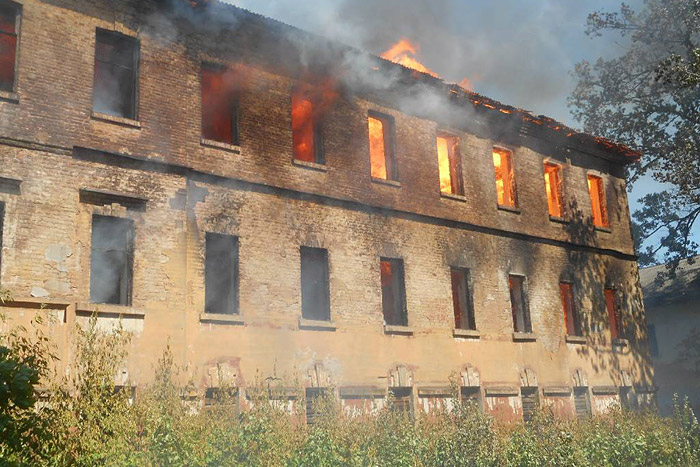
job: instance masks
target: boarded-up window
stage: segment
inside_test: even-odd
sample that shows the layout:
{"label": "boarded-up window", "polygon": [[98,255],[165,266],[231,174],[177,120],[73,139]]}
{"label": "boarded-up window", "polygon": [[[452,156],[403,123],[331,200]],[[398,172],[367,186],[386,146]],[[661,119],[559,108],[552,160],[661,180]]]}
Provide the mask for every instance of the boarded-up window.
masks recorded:
{"label": "boarded-up window", "polygon": [[202,115],[202,138],[223,143],[235,145],[239,145],[238,120],[238,90],[240,86],[239,78],[235,72],[223,67],[204,64],[201,71]]}
{"label": "boarded-up window", "polygon": [[238,314],[238,238],[234,236],[211,233],[206,233],[205,240],[205,312],[215,314]]}
{"label": "boarded-up window", "polygon": [[534,418],[536,414],[538,406],[538,392],[536,387],[521,387],[521,399],[523,415],[523,421],[527,423],[531,422]]}
{"label": "boarded-up window", "polygon": [[301,277],[302,299],[302,316],[307,319],[329,321],[330,319],[330,313],[328,273],[328,252],[324,249],[305,247],[301,247]]}
{"label": "boarded-up window", "polygon": [[480,407],[481,401],[480,393],[481,395],[480,387],[476,386],[462,386],[460,389],[460,396],[461,402],[465,405],[469,405],[473,406]]}
{"label": "boarded-up window", "polygon": [[469,269],[452,267],[451,270],[451,276],[453,307],[455,319],[455,327],[458,329],[476,330],[473,308],[473,304],[470,290]]}
{"label": "boarded-up window", "polygon": [[531,333],[532,331],[525,289],[525,278],[522,276],[511,275],[509,278],[509,284],[514,330],[517,332]]}
{"label": "boarded-up window", "polygon": [[495,171],[495,176],[497,192],[498,205],[515,208],[516,206],[516,190],[512,159],[512,152],[505,149],[493,147],[493,160]]}
{"label": "boarded-up window", "polygon": [[574,387],[574,402],[576,415],[578,419],[586,418],[590,416],[591,412],[587,387]]}
{"label": "boarded-up window", "polygon": [[384,321],[386,325],[396,325],[405,326],[408,324],[407,319],[407,313],[405,300],[404,268],[402,259],[380,258],[381,285],[382,289],[382,305]]}
{"label": "boarded-up window", "polygon": [[129,219],[98,215],[94,215],[92,219],[92,229],[90,275],[90,300],[94,303],[103,303],[125,305],[131,305],[133,254],[133,221]]}
{"label": "boarded-up window", "polygon": [[573,286],[571,283],[562,282],[560,285],[560,293],[566,330],[567,335],[574,336],[582,336],[582,331],[581,322],[578,310],[574,299]]}
{"label": "boarded-up window", "polygon": [[324,148],[322,134],[322,121],[319,115],[320,111],[309,93],[306,93],[301,90],[296,90],[292,96],[292,123],[293,145],[293,157],[297,160],[321,164],[325,164]]}
{"label": "boarded-up window", "polygon": [[560,218],[563,216],[562,203],[562,171],[560,166],[552,163],[544,163],[544,173],[546,193],[547,194],[548,208],[550,216]]}
{"label": "boarded-up window", "polygon": [[588,186],[591,202],[594,226],[599,227],[609,227],[608,218],[604,187],[602,179],[600,177],[592,175],[588,175]]}
{"label": "boarded-up window", "polygon": [[404,414],[409,417],[413,416],[412,392],[412,388],[408,387],[391,387],[389,390],[393,399],[391,407],[391,411],[397,413]]}
{"label": "boarded-up window", "polygon": [[612,339],[616,339],[621,337],[621,322],[616,289],[611,288],[605,288],[604,293],[610,329]]}
{"label": "boarded-up window", "polygon": [[136,119],[137,93],[139,44],[136,39],[113,31],[98,29],[96,35],[96,42],[93,99],[93,111],[130,119]]}
{"label": "boarded-up window", "polygon": [[14,90],[15,83],[16,61],[21,7],[16,3],[7,1],[3,1],[0,5],[0,90],[10,92]]}
{"label": "boarded-up window", "polygon": [[370,155],[371,173],[372,178],[391,180],[398,180],[398,175],[394,152],[394,122],[392,118],[388,116],[372,112],[368,118]]}
{"label": "boarded-up window", "polygon": [[305,412],[306,416],[306,421],[308,425],[313,425],[316,421],[323,413],[324,397],[327,397],[327,388],[306,388],[305,393],[306,408]]}
{"label": "boarded-up window", "polygon": [[437,149],[439,170],[440,190],[443,193],[462,195],[464,194],[462,176],[461,161],[459,147],[459,138],[446,134],[439,134],[437,137]]}

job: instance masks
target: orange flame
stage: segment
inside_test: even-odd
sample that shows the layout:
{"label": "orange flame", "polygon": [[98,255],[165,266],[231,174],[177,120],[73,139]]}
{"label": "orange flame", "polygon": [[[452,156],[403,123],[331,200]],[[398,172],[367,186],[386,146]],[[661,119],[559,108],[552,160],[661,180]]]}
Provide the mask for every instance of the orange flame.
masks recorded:
{"label": "orange flame", "polygon": [[404,66],[430,75],[434,77],[439,78],[438,74],[428,68],[415,58],[419,50],[419,47],[413,44],[406,38],[400,40],[382,54],[381,57],[390,61]]}
{"label": "orange flame", "polygon": [[440,190],[444,193],[452,193],[452,184],[450,172],[450,163],[448,143],[448,139],[440,136],[437,139],[437,147],[439,168]]}
{"label": "orange flame", "polygon": [[386,155],[385,151],[384,134],[383,122],[379,119],[370,116],[368,119],[369,131],[370,154],[371,172],[372,178],[387,179]]}

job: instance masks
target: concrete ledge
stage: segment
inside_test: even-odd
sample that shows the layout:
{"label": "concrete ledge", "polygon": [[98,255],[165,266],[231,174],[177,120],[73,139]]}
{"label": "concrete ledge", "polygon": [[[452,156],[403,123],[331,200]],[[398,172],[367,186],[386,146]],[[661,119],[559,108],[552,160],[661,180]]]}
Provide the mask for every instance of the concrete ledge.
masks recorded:
{"label": "concrete ledge", "polygon": [[200,313],[199,318],[200,322],[204,322],[224,324],[235,325],[244,325],[245,322],[241,315],[237,314],[227,314],[205,313]]}
{"label": "concrete ledge", "polygon": [[0,91],[0,100],[2,100],[13,103],[19,103],[19,97],[17,93],[15,92]]}
{"label": "concrete ledge", "polygon": [[450,199],[462,202],[466,202],[467,200],[466,196],[449,193],[440,192],[441,199],[442,198]]}
{"label": "concrete ledge", "polygon": [[300,392],[298,388],[281,387],[261,388],[259,387],[245,388],[245,398],[248,400],[259,398],[273,400],[294,400],[300,397]]}
{"label": "concrete ledge", "polygon": [[478,330],[464,329],[459,329],[455,328],[454,330],[453,328],[453,336],[455,337],[475,339],[480,339],[480,333]]}
{"label": "concrete ledge", "polygon": [[387,334],[414,335],[414,331],[412,327],[408,326],[394,325],[388,325],[384,324],[384,332]]}
{"label": "concrete ledge", "polygon": [[514,397],[519,396],[520,392],[517,387],[504,386],[495,387],[485,388],[485,395],[488,397]]}
{"label": "concrete ledge", "polygon": [[292,161],[293,165],[313,170],[324,172],[328,172],[328,167],[324,164],[323,164],[295,159],[293,157]]}
{"label": "concrete ledge", "polygon": [[616,386],[595,386],[591,388],[593,394],[596,395],[618,395],[619,393],[619,388]]}
{"label": "concrete ledge", "polygon": [[534,333],[514,332],[513,331],[512,337],[514,342],[534,342],[538,339]]}
{"label": "concrete ledge", "polygon": [[386,396],[386,389],[370,386],[362,386],[358,387],[343,387],[339,388],[339,394],[340,398],[353,399],[383,398]]}
{"label": "concrete ledge", "polygon": [[634,385],[635,392],[639,394],[654,394],[658,392],[658,387],[653,385]]}
{"label": "concrete ledge", "polygon": [[57,309],[64,309],[69,307],[73,302],[61,299],[28,297],[18,297],[0,304],[0,307],[17,308],[34,308]]}
{"label": "concrete ledge", "polygon": [[585,344],[587,343],[587,339],[583,336],[567,335],[565,339],[567,343],[576,344]]}
{"label": "concrete ledge", "polygon": [[221,149],[238,154],[242,153],[239,145],[230,144],[230,143],[221,142],[214,140],[202,138],[200,141],[201,145],[217,149]]}
{"label": "concrete ledge", "polygon": [[549,218],[551,222],[559,223],[564,224],[568,224],[569,222],[569,221],[562,217],[558,216],[554,216],[550,215]]}
{"label": "concrete ledge", "polygon": [[521,210],[520,209],[516,207],[512,207],[498,204],[497,207],[498,210],[512,213],[517,214],[521,214]]}
{"label": "concrete ledge", "polygon": [[395,187],[401,187],[401,183],[398,181],[371,177],[371,181],[375,183],[387,185]]}
{"label": "concrete ledge", "polygon": [[439,386],[441,387],[422,387],[417,389],[418,397],[452,397],[452,391],[450,387],[445,387]]}
{"label": "concrete ledge", "polygon": [[612,232],[610,228],[608,227],[606,227],[594,226],[594,230],[600,232],[606,233],[610,233]]}
{"label": "concrete ledge", "polygon": [[95,313],[99,316],[112,316],[117,317],[121,316],[133,318],[144,318],[146,314],[145,310],[139,309],[124,305],[106,304],[102,304],[86,302],[78,302],[76,305],[76,314],[85,315],[90,315]]}
{"label": "concrete ledge", "polygon": [[127,118],[121,117],[116,116],[93,111],[91,114],[92,119],[120,125],[136,129],[141,129],[141,124],[139,121]]}
{"label": "concrete ledge", "polygon": [[315,320],[300,318],[299,323],[299,328],[302,329],[317,330],[332,331],[336,331],[336,326],[333,322],[329,321]]}
{"label": "concrete ledge", "polygon": [[544,396],[560,396],[565,397],[571,395],[572,391],[571,387],[565,386],[549,386],[543,388],[543,392]]}

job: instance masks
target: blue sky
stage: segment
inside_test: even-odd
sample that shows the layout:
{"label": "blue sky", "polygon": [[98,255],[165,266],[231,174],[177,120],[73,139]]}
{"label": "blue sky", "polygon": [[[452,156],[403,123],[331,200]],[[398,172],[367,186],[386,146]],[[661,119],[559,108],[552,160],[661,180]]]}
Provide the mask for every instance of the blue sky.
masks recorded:
{"label": "blue sky", "polygon": [[[566,101],[575,84],[570,73],[577,62],[618,55],[625,52],[625,43],[616,37],[590,37],[585,34],[586,20],[590,12],[600,10],[617,11],[621,2],[611,0],[315,0],[224,0],[236,5],[309,31],[379,54],[401,38],[407,38],[421,47],[417,58],[448,81],[458,82],[465,77],[472,81],[475,91],[503,102],[554,118],[576,128],[581,126],[570,117]],[[660,187],[648,178],[637,183],[630,196],[631,209],[636,210],[640,197]],[[633,7],[639,6],[642,0],[625,0]]]}

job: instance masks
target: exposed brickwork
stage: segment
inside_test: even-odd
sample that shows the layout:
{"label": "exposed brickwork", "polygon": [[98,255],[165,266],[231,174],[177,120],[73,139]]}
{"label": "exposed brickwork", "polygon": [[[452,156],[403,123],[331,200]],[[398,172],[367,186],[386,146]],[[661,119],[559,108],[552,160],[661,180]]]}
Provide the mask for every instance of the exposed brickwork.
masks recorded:
{"label": "exposed brickwork", "polygon": [[[0,280],[19,300],[5,311],[21,320],[41,311],[21,303],[32,296],[66,303],[63,318],[52,324],[64,365],[70,362],[70,335],[82,303],[89,301],[91,215],[97,213],[135,219],[133,297],[132,309],[146,314],[129,316],[126,327],[136,332],[126,369],[133,384],[147,384],[152,377],[152,365],[168,341],[187,374],[203,388],[211,384],[211,368],[226,363],[240,387],[254,386],[256,374],[302,375],[320,362],[335,387],[386,387],[390,369],[403,364],[412,370],[414,387],[448,386],[448,379],[469,364],[479,371],[482,386],[520,387],[519,374],[528,367],[538,376],[539,386],[571,386],[574,371],[585,370],[590,386],[622,386],[621,370],[628,372],[636,384],[651,384],[653,376],[644,330],[644,314],[633,253],[622,165],[560,145],[514,136],[493,140],[455,125],[404,113],[359,94],[346,93],[334,103],[324,125],[326,172],[292,164],[291,89],[299,80],[269,66],[270,57],[257,57],[249,36],[230,30],[182,34],[149,2],[24,0],[17,87],[19,103],[0,102],[1,176],[22,180],[20,195],[0,192],[5,212]],[[140,39],[138,128],[90,118],[95,27],[118,30]],[[240,152],[201,145],[199,71],[202,60],[240,67],[248,85],[240,98]],[[243,325],[199,321],[204,308],[204,236],[207,231],[238,235],[240,244],[240,308]],[[329,251],[331,315],[336,331],[301,330],[300,246],[322,247]],[[394,116],[400,187],[371,182],[366,117],[370,109]],[[386,335],[383,330],[379,256],[404,259],[408,318],[413,335]],[[439,128],[459,136],[464,179],[465,200],[440,197],[435,136]],[[469,267],[472,281],[478,338],[454,337],[449,266]],[[518,194],[518,212],[497,210],[491,149],[494,143],[512,148]],[[508,285],[508,273],[526,275],[535,342],[514,342]],[[566,344],[558,281],[573,281],[579,310],[583,313],[587,344]],[[563,165],[566,223],[549,221],[542,163],[550,158]],[[609,337],[603,292],[606,283],[619,289],[629,344],[614,351]],[[589,172],[604,177],[611,231],[593,231],[586,179]],[[79,188],[110,191],[148,199],[144,213],[118,205],[96,206],[79,202]],[[127,164],[122,157],[94,161],[74,156],[74,146],[180,165]],[[507,418],[519,416],[519,397],[484,396],[485,406]],[[562,414],[573,414],[573,398],[559,395],[549,402]],[[441,405],[422,396],[413,391],[416,408]],[[264,42],[277,33],[260,30]],[[105,327],[115,319],[103,316]]]}

